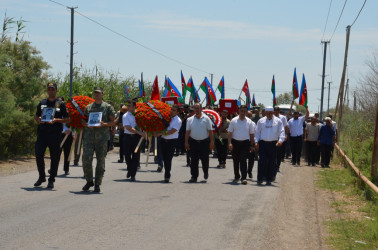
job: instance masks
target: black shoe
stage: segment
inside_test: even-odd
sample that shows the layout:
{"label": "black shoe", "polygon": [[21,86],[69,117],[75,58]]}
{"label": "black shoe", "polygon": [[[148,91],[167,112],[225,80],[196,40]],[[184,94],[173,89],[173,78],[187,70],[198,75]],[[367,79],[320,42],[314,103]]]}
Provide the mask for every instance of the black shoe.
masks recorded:
{"label": "black shoe", "polygon": [[314,163],[312,163],[313,168],[315,166],[317,165]]}
{"label": "black shoe", "polygon": [[94,185],[94,183],[92,182],[87,182],[85,186],[83,186],[82,190],[84,191],[88,191],[90,187],[93,187]]}
{"label": "black shoe", "polygon": [[78,162],[74,162],[73,166],[78,166]]}
{"label": "black shoe", "polygon": [[247,180],[246,179],[242,179],[241,182],[243,185],[247,185]]}
{"label": "black shoe", "polygon": [[118,163],[123,163],[123,160],[118,160]]}
{"label": "black shoe", "polygon": [[271,185],[271,182],[266,182],[266,185],[269,186]]}
{"label": "black shoe", "polygon": [[48,171],[48,174],[50,174],[50,168]]}
{"label": "black shoe", "polygon": [[262,185],[262,181],[257,181],[257,185]]}
{"label": "black shoe", "polygon": [[135,182],[136,181],[135,176],[132,176],[130,180],[130,181]]}
{"label": "black shoe", "polygon": [[65,171],[65,175],[69,175],[71,173],[69,171]]}
{"label": "black shoe", "polygon": [[204,179],[207,180],[209,176],[209,174],[207,173],[204,174]]}
{"label": "black shoe", "polygon": [[126,178],[130,178],[131,176],[129,172],[127,172]]}
{"label": "black shoe", "polygon": [[162,166],[158,166],[157,171],[158,172],[162,172]]}
{"label": "black shoe", "polygon": [[252,172],[248,172],[248,175],[251,180],[253,177]]}
{"label": "black shoe", "polygon": [[164,181],[165,183],[169,183],[170,178],[169,180],[169,178],[165,178]]}
{"label": "black shoe", "polygon": [[94,193],[95,192],[99,193],[100,191],[100,186],[99,185],[95,185],[94,189]]}
{"label": "black shoe", "polygon": [[43,182],[46,182],[46,178],[42,178],[44,179],[38,179],[37,182],[35,182],[34,186],[36,187],[40,186]]}
{"label": "black shoe", "polygon": [[52,189],[54,188],[54,183],[49,181],[47,187],[47,188]]}
{"label": "black shoe", "polygon": [[192,178],[188,181],[191,183],[196,183],[197,181],[197,179],[196,178]]}

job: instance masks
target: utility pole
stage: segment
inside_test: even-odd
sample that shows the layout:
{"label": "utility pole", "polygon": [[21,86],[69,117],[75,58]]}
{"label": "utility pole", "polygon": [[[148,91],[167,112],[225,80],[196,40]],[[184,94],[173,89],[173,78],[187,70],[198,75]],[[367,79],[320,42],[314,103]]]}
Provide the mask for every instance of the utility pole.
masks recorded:
{"label": "utility pole", "polygon": [[325,76],[326,58],[327,44],[331,42],[329,41],[322,41],[320,42],[324,44],[324,48],[323,65],[322,82],[321,93],[321,97],[320,114],[320,121],[322,121],[323,115],[323,109],[324,91],[324,86]]}
{"label": "utility pole", "polygon": [[354,91],[354,97],[353,110],[355,113],[357,110],[356,96],[356,91]]}
{"label": "utility pole", "polygon": [[330,84],[333,82],[328,82],[328,107],[327,105],[328,115],[330,113],[329,109],[330,97]]}
{"label": "utility pole", "polygon": [[71,29],[70,46],[70,83],[69,96],[71,100],[72,98],[72,93],[73,75],[73,52],[74,40],[73,42],[74,36],[74,9],[78,7],[72,7],[68,9],[72,10],[71,11]]}
{"label": "utility pole", "polygon": [[210,74],[211,78],[211,86],[213,86],[213,73]]}

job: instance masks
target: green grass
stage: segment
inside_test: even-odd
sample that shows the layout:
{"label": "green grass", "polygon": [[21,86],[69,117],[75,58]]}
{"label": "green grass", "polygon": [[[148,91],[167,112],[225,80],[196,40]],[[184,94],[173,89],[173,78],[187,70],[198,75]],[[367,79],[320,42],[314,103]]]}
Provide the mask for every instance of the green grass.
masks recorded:
{"label": "green grass", "polygon": [[[329,236],[326,240],[329,245],[334,249],[378,249],[378,195],[362,182],[350,169],[342,168],[336,168],[332,167],[329,169],[323,169],[319,172],[319,176],[317,184],[319,188],[330,190],[335,194],[338,193],[343,195],[334,195],[335,199],[330,203],[336,213],[336,217],[325,223],[328,228]],[[338,163],[341,161],[335,157],[334,162]]]}

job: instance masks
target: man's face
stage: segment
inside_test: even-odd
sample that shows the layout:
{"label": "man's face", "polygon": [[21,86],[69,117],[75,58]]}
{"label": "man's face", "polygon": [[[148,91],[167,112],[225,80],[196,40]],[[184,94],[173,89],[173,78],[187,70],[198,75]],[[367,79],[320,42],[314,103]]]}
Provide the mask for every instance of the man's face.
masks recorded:
{"label": "man's face", "polygon": [[176,116],[178,112],[177,108],[171,108],[171,114],[170,112],[171,117],[175,117]]}
{"label": "man's face", "polygon": [[275,109],[274,114],[276,117],[279,117],[279,112],[280,111],[276,110]]}
{"label": "man's face", "polygon": [[201,106],[197,104],[198,105],[194,105],[194,111],[197,116],[199,116],[200,115],[202,110]]}
{"label": "man's face", "polygon": [[299,112],[294,112],[293,118],[294,117],[296,120],[299,116]]}
{"label": "man's face", "polygon": [[223,110],[221,114],[223,119],[226,119],[228,114],[228,112],[224,111]]}
{"label": "man's face", "polygon": [[47,92],[49,96],[49,98],[55,98],[57,93],[57,89],[56,89],[53,87],[48,87]]}
{"label": "man's face", "polygon": [[127,109],[130,113],[134,113],[135,111],[135,105],[134,107],[133,103],[128,103],[127,105]]}
{"label": "man's face", "polygon": [[103,93],[99,92],[100,91],[95,91],[93,94],[94,98],[96,101],[101,100],[102,100],[103,96]]}
{"label": "man's face", "polygon": [[247,110],[246,116],[251,119],[252,119],[252,112],[248,111]]}
{"label": "man's face", "polygon": [[317,119],[314,115],[312,118],[311,116],[311,123],[314,123],[312,124],[316,123]]}
{"label": "man's face", "polygon": [[239,111],[239,116],[244,117],[245,117],[248,111],[247,109],[243,107],[244,108],[240,108]]}
{"label": "man's face", "polygon": [[268,119],[272,119],[273,115],[274,112],[272,111],[265,111],[265,114]]}

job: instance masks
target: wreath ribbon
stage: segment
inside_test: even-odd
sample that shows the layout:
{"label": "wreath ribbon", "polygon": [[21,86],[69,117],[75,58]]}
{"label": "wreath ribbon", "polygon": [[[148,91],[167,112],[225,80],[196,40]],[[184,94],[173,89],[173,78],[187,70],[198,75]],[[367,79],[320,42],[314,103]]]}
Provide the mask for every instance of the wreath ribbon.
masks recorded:
{"label": "wreath ribbon", "polygon": [[159,110],[156,109],[154,105],[149,102],[146,102],[146,103],[159,117],[162,121],[165,126],[166,127],[170,126],[169,125],[167,121],[165,119],[161,114]]}

